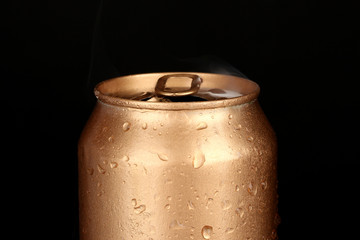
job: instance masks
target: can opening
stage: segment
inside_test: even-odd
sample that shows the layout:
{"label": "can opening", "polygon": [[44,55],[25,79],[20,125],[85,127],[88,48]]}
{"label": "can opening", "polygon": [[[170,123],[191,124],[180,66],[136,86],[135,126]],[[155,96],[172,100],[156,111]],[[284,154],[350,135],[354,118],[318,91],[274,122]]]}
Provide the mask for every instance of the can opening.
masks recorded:
{"label": "can opening", "polygon": [[217,88],[208,89],[206,88],[200,88],[203,81],[198,75],[185,73],[178,74],[171,74],[165,75],[159,78],[156,84],[154,92],[144,92],[134,96],[129,99],[134,100],[154,102],[195,102],[199,101],[220,100],[229,98],[242,96],[242,94],[234,91]]}
{"label": "can opening", "polygon": [[[99,100],[108,103],[119,105],[134,106],[142,108],[171,109],[193,109],[207,107],[212,107],[244,103],[256,98],[259,92],[259,88],[257,84],[250,80],[236,76],[207,73],[189,73],[180,72],[176,73],[157,73],[139,74],[120,77],[107,80],[100,83],[95,87],[95,94]],[[190,107],[189,102],[193,102]]]}
{"label": "can opening", "polygon": [[134,100],[142,101],[157,102],[188,102],[205,101],[210,100],[199,96],[193,95],[189,95],[176,97],[172,96],[166,97],[168,96],[157,96],[156,94],[147,92],[146,93],[142,93],[129,99]]}

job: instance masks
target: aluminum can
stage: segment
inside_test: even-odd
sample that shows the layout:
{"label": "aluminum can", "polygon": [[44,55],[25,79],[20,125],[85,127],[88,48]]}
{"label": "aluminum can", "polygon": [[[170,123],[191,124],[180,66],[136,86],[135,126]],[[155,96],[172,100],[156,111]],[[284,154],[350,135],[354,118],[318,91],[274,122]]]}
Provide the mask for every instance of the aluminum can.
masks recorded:
{"label": "aluminum can", "polygon": [[95,86],[95,94],[98,100],[90,117],[81,135],[78,148],[79,162],[79,194],[80,240],[119,240],[210,239],[214,240],[277,239],[276,231],[279,218],[277,211],[277,147],[275,134],[261,108],[257,99],[260,89],[255,82],[235,76],[205,73],[195,73],[173,72],[130,75],[104,81]]}

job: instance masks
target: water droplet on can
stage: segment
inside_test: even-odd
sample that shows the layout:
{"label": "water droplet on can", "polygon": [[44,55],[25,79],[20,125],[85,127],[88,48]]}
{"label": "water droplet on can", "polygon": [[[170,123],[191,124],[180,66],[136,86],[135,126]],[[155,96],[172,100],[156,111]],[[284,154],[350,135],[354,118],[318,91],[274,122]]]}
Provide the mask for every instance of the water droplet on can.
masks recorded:
{"label": "water droplet on can", "polygon": [[132,125],[128,122],[125,122],[122,127],[124,131],[128,131],[130,129],[130,125]]}
{"label": "water droplet on can", "polygon": [[143,123],[142,125],[142,129],[145,129],[143,130],[147,129],[147,123]]}
{"label": "water droplet on can", "polygon": [[231,115],[230,113],[228,116],[229,119],[232,119],[233,117],[232,113]]}
{"label": "water droplet on can", "polygon": [[241,126],[243,125],[239,124],[235,126],[235,130],[239,130],[243,127]]}
{"label": "water droplet on can", "polygon": [[175,220],[173,221],[169,224],[169,229],[174,230],[184,229],[186,227],[177,220]]}
{"label": "water droplet on can", "polygon": [[170,204],[167,204],[163,207],[166,209],[170,209]]}
{"label": "water droplet on can", "polygon": [[115,168],[119,165],[115,162],[111,162],[110,165],[111,168]]}
{"label": "water droplet on can", "polygon": [[131,204],[135,207],[137,205],[137,201],[134,197],[131,201]]}
{"label": "water droplet on can", "polygon": [[168,161],[168,156],[164,154],[158,154],[160,153],[157,154],[159,159],[163,161]]}
{"label": "water droplet on can", "polygon": [[93,175],[94,171],[94,169],[93,168],[89,168],[88,170],[87,168],[87,172],[89,175]]}
{"label": "water droplet on can", "polygon": [[279,238],[278,237],[276,229],[273,229],[271,235],[271,239],[275,240]]}
{"label": "water droplet on can", "polygon": [[239,192],[237,191],[240,191],[240,187],[237,185],[236,184],[235,191]]}
{"label": "water droplet on can", "polygon": [[190,201],[189,200],[187,204],[189,209],[190,210],[196,209],[195,208],[192,202]]}
{"label": "water droplet on can", "polygon": [[198,130],[206,129],[207,128],[207,124],[204,122],[202,122],[198,124],[196,128]]}
{"label": "water droplet on can", "polygon": [[129,158],[126,154],[125,156],[123,156],[122,160],[126,162],[130,161],[129,160]]}
{"label": "water droplet on can", "polygon": [[267,189],[267,181],[265,180],[260,183],[262,184],[260,184],[262,189],[265,190]]}
{"label": "water droplet on can", "polygon": [[193,167],[196,169],[202,167],[205,162],[205,157],[203,153],[199,151],[194,154],[193,163]]}
{"label": "water droplet on can", "polygon": [[248,186],[247,190],[249,194],[254,196],[255,195],[257,194],[257,186],[252,183],[251,181]]}
{"label": "water droplet on can", "polygon": [[210,239],[213,231],[213,227],[211,226],[206,225],[202,228],[201,232],[204,239]]}
{"label": "water droplet on can", "polygon": [[99,173],[104,174],[106,173],[106,170],[103,168],[102,168],[98,163],[97,168],[99,172]]}
{"label": "water droplet on can", "polygon": [[234,228],[227,228],[225,231],[226,234],[229,234],[234,232]]}
{"label": "water droplet on can", "polygon": [[232,206],[230,201],[229,200],[225,200],[221,202],[221,206],[223,210],[227,210],[231,208],[231,206]]}
{"label": "water droplet on can", "polygon": [[213,198],[208,198],[205,206],[206,208],[207,209],[208,209],[210,204],[213,202]]}
{"label": "water droplet on can", "polygon": [[243,217],[245,212],[243,208],[240,207],[235,210],[236,215],[238,215],[241,219]]}
{"label": "water droplet on can", "polygon": [[144,205],[139,205],[138,207],[134,207],[134,211],[136,214],[140,214],[146,210],[146,206]]}

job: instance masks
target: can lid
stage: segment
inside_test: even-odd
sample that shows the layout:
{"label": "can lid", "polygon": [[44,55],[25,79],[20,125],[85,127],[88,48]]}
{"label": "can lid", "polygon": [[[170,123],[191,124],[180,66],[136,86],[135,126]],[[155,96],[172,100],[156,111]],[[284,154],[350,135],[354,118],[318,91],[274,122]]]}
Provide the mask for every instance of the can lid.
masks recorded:
{"label": "can lid", "polygon": [[171,110],[182,109],[196,109],[221,107],[232,105],[236,105],[248,102],[255,99],[259,93],[259,86],[254,82],[247,79],[235,76],[218,74],[206,73],[173,72],[175,73],[159,73],[139,74],[120,77],[107,80],[100,83],[95,87],[95,95],[100,101],[111,104],[131,107],[157,109],[167,109]]}

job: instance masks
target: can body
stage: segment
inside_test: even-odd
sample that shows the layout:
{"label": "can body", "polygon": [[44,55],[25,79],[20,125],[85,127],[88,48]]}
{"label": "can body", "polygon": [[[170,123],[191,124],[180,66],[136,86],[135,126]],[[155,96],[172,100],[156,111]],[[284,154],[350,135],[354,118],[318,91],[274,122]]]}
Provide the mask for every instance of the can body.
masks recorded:
{"label": "can body", "polygon": [[210,108],[180,109],[146,109],[139,107],[112,104],[99,100],[81,136],[79,143],[79,172],[80,240],[118,240],[195,239],[276,239],[277,211],[276,141],[274,133],[256,99],[242,104]]}

